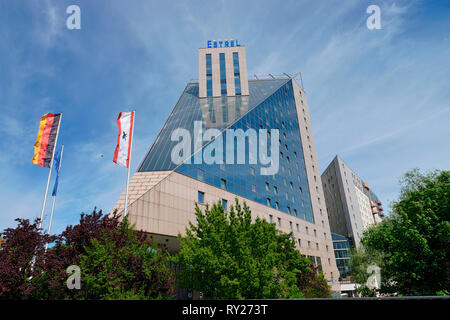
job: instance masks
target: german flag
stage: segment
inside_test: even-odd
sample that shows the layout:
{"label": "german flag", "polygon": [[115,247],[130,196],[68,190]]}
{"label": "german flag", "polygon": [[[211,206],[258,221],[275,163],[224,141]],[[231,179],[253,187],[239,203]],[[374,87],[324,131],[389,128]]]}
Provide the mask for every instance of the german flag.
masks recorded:
{"label": "german flag", "polygon": [[61,114],[47,113],[41,117],[39,129],[37,139],[34,145],[34,156],[32,160],[33,163],[40,166],[49,168],[52,158],[59,126]]}

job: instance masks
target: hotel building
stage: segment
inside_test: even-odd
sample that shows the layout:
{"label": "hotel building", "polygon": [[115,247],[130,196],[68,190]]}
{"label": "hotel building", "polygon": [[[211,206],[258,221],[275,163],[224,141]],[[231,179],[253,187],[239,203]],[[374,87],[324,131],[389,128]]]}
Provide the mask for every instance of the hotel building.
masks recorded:
{"label": "hotel building", "polygon": [[[156,139],[130,181],[128,217],[138,230],[142,230],[155,238],[162,247],[173,252],[179,251],[178,234],[184,234],[189,221],[195,223],[195,201],[202,205],[220,201],[226,210],[237,198],[241,203],[245,201],[251,210],[253,217],[258,216],[276,224],[277,228],[286,233],[292,232],[297,247],[303,255],[309,257],[324,273],[334,291],[339,291],[339,283],[331,280],[340,277],[336,265],[329,222],[327,214],[306,94],[293,78],[288,77],[257,80],[248,80],[245,50],[244,46],[236,46],[237,41],[223,41],[215,47],[209,41],[207,47],[199,49],[199,81],[188,83]],[[199,123],[202,131],[217,129],[220,135],[226,136],[226,129],[279,130],[279,169],[274,175],[261,175],[261,169],[266,166],[259,163],[252,164],[247,161],[243,164],[215,163],[211,164],[195,161],[195,156],[201,156],[211,142],[192,139],[192,151],[180,165],[172,161],[172,150],[180,142],[171,140],[174,129],[183,128],[195,136],[194,129]],[[115,207],[120,213],[124,208],[125,190],[120,197]]]}

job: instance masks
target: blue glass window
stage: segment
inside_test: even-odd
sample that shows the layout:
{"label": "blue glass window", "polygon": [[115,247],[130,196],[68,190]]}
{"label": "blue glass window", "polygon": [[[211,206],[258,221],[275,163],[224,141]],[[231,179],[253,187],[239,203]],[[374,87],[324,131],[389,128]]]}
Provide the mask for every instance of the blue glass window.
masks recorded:
{"label": "blue glass window", "polygon": [[211,54],[206,54],[206,71],[207,89],[207,97],[212,97],[213,92],[212,85],[212,67]]}
{"label": "blue glass window", "polygon": [[225,190],[227,190],[227,181],[225,179],[221,178],[220,181],[220,187]]}
{"label": "blue glass window", "polygon": [[224,53],[220,53],[219,55],[220,69],[220,78],[221,90],[221,94],[222,96],[226,96],[227,95],[226,78],[225,58],[225,54]]}
{"label": "blue glass window", "polygon": [[227,210],[227,200],[223,199],[222,200],[222,207],[225,209],[223,210]]}
{"label": "blue glass window", "polygon": [[[294,216],[296,211],[299,218],[313,223],[314,221],[308,185],[299,128],[291,80],[249,80],[249,96],[223,97],[198,99],[198,83],[189,83],[177,103],[160,133],[139,168],[139,172],[154,171],[175,171],[219,188],[224,188],[224,182],[220,179],[226,179],[226,189],[235,194],[270,207],[278,202],[280,211],[287,213],[289,205]],[[284,148],[285,141],[281,144],[284,155],[280,160],[280,171],[272,176],[264,176],[260,174],[262,165],[258,163],[249,165],[247,160],[245,164],[225,164],[225,171],[220,164],[208,165],[204,163],[195,164],[191,161],[178,165],[173,163],[171,159],[171,151],[178,141],[171,141],[171,133],[178,128],[187,129],[194,138],[194,121],[202,121],[203,130],[214,128],[222,131],[224,144],[226,139],[226,129],[241,129],[245,131],[249,128],[257,129],[261,128],[272,129],[279,127],[283,120],[289,143],[289,151]],[[200,152],[192,139],[191,145],[192,153]],[[264,186],[267,181],[273,181],[268,192]],[[207,142],[203,141],[200,147],[204,147]],[[281,171],[282,166],[286,168],[285,172]],[[286,162],[289,156],[290,163]],[[291,186],[290,181],[293,185],[293,191]],[[271,202],[266,201],[271,198]],[[295,167],[292,162],[296,163]]]}
{"label": "blue glass window", "polygon": [[198,203],[203,204],[204,202],[204,192],[198,191]]}
{"label": "blue glass window", "polygon": [[235,89],[235,94],[237,95],[241,95],[241,84],[240,77],[239,60],[239,56],[237,52],[234,52],[233,55],[233,63],[234,71]]}

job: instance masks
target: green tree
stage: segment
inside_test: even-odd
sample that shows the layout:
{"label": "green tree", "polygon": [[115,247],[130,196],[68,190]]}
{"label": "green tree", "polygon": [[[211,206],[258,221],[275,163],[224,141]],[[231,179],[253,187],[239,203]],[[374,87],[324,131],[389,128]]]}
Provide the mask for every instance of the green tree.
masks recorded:
{"label": "green tree", "polygon": [[138,299],[142,300],[153,299],[170,299],[174,297],[174,289],[175,279],[173,273],[168,264],[168,255],[157,249],[149,243],[145,235],[137,232],[130,227],[126,218],[119,228],[104,232],[100,238],[92,238],[90,245],[85,247],[85,251],[80,257],[79,266],[81,270],[82,288],[74,297],[78,299]]}
{"label": "green tree", "polygon": [[372,289],[367,286],[367,282],[369,278],[372,274],[368,273],[369,266],[373,265],[380,266],[382,257],[380,252],[373,249],[364,247],[363,247],[353,249],[350,258],[349,264],[352,271],[352,277],[356,282],[358,284],[357,291],[366,297],[374,297],[377,293],[377,289]]}
{"label": "green tree", "polygon": [[[19,225],[15,228],[9,228],[0,234],[3,241],[0,250],[0,299],[126,299],[164,299],[173,297],[175,280],[174,275],[168,264],[168,257],[150,244],[145,234],[132,229],[126,219],[122,224],[117,214],[103,215],[101,211],[94,210],[92,214],[82,214],[78,225],[69,226],[59,236],[47,236],[38,228],[39,220],[32,223],[23,219],[17,219]],[[78,265],[81,270],[81,290],[74,289],[69,290],[66,284],[68,276],[66,270],[71,265]],[[31,268],[32,257],[36,257],[34,267]],[[46,243],[52,243],[49,249],[45,250]]]}
{"label": "green tree", "polygon": [[186,231],[186,236],[179,235],[181,249],[177,255],[171,259],[179,269],[177,277],[180,286],[202,292],[205,297],[211,299],[233,299],[288,298],[311,296],[320,297],[330,297],[330,290],[323,276],[319,275],[309,259],[301,257],[290,234],[285,234],[277,230],[275,225],[257,217],[252,223],[251,213],[245,202],[242,208],[237,199],[235,205],[227,212],[219,203],[213,204],[212,208],[207,207],[203,212],[196,204],[196,212],[197,224],[190,224]]}
{"label": "green tree", "polygon": [[401,182],[402,186],[399,200],[393,204],[393,211],[390,217],[382,223],[367,230],[361,242],[365,248],[382,255],[380,266],[381,270],[382,284],[380,292],[385,293],[407,295],[426,295],[445,294],[450,288],[450,189],[450,171],[435,171],[423,174],[417,169],[405,174]]}

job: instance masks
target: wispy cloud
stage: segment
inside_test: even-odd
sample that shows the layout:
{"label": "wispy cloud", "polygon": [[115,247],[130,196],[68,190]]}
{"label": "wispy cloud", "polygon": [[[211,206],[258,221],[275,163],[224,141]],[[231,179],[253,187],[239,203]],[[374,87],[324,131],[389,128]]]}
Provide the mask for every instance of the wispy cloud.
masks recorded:
{"label": "wispy cloud", "polygon": [[450,52],[448,33],[449,21],[438,9],[429,9],[419,1],[376,1],[381,7],[382,29],[370,31],[365,26],[369,1],[249,1],[187,1],[165,2],[134,1],[126,5],[121,1],[77,1],[82,11],[82,30],[70,31],[65,28],[66,6],[73,3],[46,0],[32,2],[19,0],[6,4],[11,10],[0,10],[0,21],[6,21],[8,28],[0,28],[0,69],[1,141],[0,197],[7,213],[0,217],[0,230],[10,225],[14,216],[38,216],[48,171],[30,164],[40,116],[51,111],[64,111],[61,138],[65,150],[55,222],[55,231],[77,221],[81,211],[90,211],[94,206],[110,210],[125,186],[126,170],[112,162],[117,132],[115,120],[119,111],[137,110],[132,170],[135,170],[155,138],[186,84],[192,78],[197,78],[197,50],[208,39],[237,38],[246,45],[249,74],[274,74],[302,72],[312,119],[312,126],[321,167],[325,167],[335,154],[339,154],[363,178],[369,181],[382,200],[395,198],[398,177],[412,166],[445,168],[450,151],[443,147],[449,134]]}

